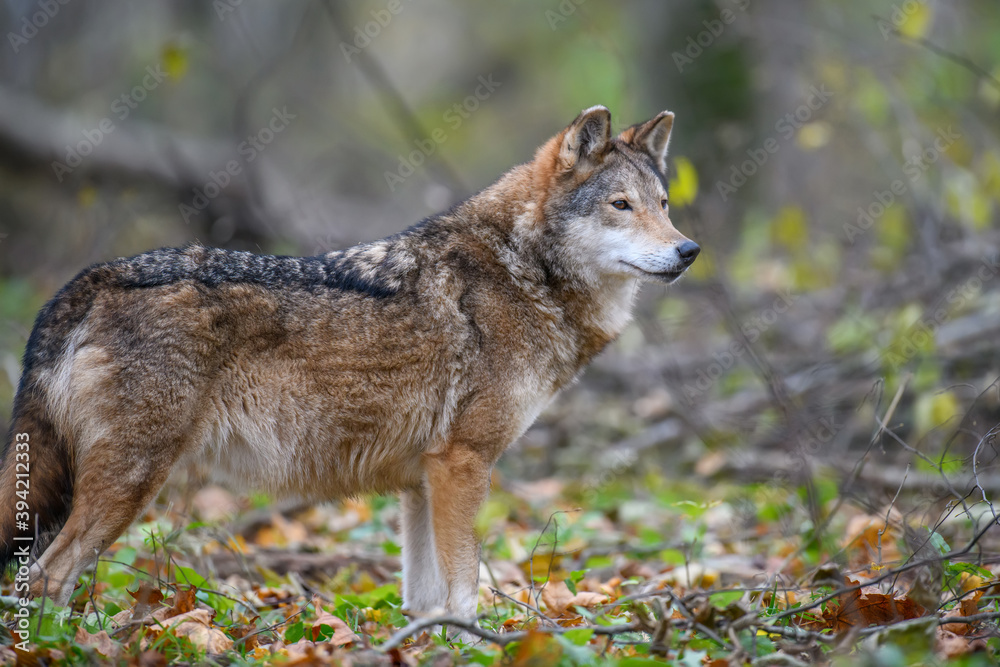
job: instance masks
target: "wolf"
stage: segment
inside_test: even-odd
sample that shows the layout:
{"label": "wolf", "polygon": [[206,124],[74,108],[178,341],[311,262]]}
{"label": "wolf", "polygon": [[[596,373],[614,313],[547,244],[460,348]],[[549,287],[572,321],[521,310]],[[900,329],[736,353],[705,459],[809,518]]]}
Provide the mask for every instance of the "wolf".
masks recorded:
{"label": "wolf", "polygon": [[154,251],[90,266],[62,288],[41,310],[29,338],[0,469],[0,564],[17,569],[17,591],[67,604],[79,578],[155,498],[172,470],[183,462],[202,461],[237,486],[313,501],[376,493],[400,493],[404,609],[476,617],[480,550],[474,519],[489,490],[492,468],[506,448],[525,431],[541,411],[628,323],[641,282],[674,283],[693,262],[701,248],[676,230],[668,217],[667,150],[675,115],[665,111],[612,137],[610,111],[595,105],[540,147],[530,161],[515,167],[478,194],[392,237],[312,257],[266,256],[194,245]]}

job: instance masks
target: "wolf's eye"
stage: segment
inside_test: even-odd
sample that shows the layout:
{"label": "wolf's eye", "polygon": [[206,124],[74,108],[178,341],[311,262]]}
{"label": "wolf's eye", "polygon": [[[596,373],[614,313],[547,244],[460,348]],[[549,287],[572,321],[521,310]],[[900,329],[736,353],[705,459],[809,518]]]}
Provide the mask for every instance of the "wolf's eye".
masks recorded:
{"label": "wolf's eye", "polygon": [[661,202],[661,208],[665,210],[667,207],[667,199],[662,199]]}
{"label": "wolf's eye", "polygon": [[611,203],[612,206],[618,210],[630,210],[631,208],[627,201],[623,199],[619,199]]}

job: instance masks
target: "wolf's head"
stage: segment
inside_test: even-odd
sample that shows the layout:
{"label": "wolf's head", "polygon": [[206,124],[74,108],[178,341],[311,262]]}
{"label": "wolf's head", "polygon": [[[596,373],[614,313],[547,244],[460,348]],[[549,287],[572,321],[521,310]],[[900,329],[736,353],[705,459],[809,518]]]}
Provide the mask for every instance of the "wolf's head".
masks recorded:
{"label": "wolf's head", "polygon": [[558,244],[564,256],[568,254],[576,267],[596,277],[621,276],[672,283],[691,265],[700,251],[699,246],[678,232],[670,222],[667,183],[665,176],[667,149],[674,117],[671,112],[665,111],[646,122],[630,127],[612,139],[610,111],[602,105],[585,110],[565,129],[540,148],[534,159],[534,190],[551,239]]}

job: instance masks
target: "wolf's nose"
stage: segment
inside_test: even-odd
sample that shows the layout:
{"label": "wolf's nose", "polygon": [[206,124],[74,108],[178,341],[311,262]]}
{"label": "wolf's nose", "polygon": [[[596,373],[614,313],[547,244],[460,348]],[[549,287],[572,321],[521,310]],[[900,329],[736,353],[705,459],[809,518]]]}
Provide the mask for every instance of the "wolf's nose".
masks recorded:
{"label": "wolf's nose", "polygon": [[692,241],[688,240],[681,244],[677,249],[678,254],[683,262],[687,265],[691,265],[700,252],[700,246]]}

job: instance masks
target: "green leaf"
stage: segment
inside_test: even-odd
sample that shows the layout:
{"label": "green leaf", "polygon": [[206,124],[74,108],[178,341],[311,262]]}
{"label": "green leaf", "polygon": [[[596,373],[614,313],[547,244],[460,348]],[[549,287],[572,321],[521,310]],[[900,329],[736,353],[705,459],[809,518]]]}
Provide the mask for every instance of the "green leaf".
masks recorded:
{"label": "green leaf", "polygon": [[614,560],[609,556],[605,556],[592,556],[588,558],[585,564],[588,569],[607,567],[613,566]]}
{"label": "green leaf", "polygon": [[326,641],[332,638],[335,631],[333,627],[327,624],[320,624],[318,633],[317,637],[314,641]]}
{"label": "green leaf", "polygon": [[570,630],[563,634],[562,636],[577,646],[586,646],[594,635],[594,630],[591,628],[580,628],[578,629]]}
{"label": "green leaf", "polygon": [[952,577],[956,577],[963,573],[967,573],[973,575],[978,576],[986,580],[991,580],[994,576],[989,570],[971,563],[945,561],[945,570],[946,574]]}
{"label": "green leaf", "polygon": [[709,599],[712,605],[722,610],[731,604],[741,599],[744,595],[743,591],[737,591],[723,590],[709,593]]}
{"label": "green leaf", "polygon": [[192,568],[181,566],[177,566],[175,570],[176,574],[176,580],[180,582],[198,587],[202,587],[207,581],[205,578]]}
{"label": "green leaf", "polygon": [[123,546],[115,552],[112,558],[114,563],[119,563],[125,566],[130,566],[134,564],[137,554],[137,550],[133,547]]}
{"label": "green leaf", "polygon": [[930,543],[940,554],[944,555],[951,552],[951,548],[943,537],[939,533],[929,530],[930,534]]}
{"label": "green leaf", "polygon": [[305,627],[303,622],[300,621],[289,625],[285,632],[285,638],[284,640],[286,644],[293,644],[303,638],[305,634]]}

